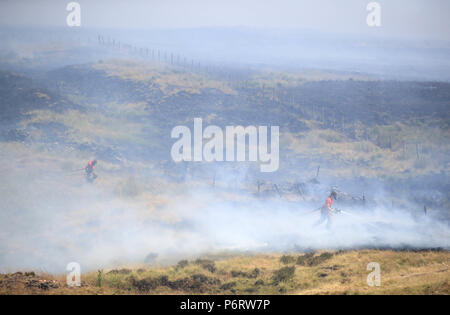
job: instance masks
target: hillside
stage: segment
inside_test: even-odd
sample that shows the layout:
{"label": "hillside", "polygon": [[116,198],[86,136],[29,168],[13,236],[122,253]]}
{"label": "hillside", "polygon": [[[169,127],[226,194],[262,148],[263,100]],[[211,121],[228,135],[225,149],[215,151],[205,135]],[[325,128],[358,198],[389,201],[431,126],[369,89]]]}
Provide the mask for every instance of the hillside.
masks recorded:
{"label": "hillside", "polygon": [[408,6],[395,1],[189,0],[148,1],[140,0],[53,1],[0,1],[0,295],[147,295],[143,309],[152,311],[157,306],[184,311],[278,311],[279,306],[302,311],[297,295],[450,295],[450,35],[450,1],[408,0]]}
{"label": "hillside", "polygon": [[[3,275],[0,286],[3,293],[270,293],[448,293],[448,271],[441,271],[448,257],[447,251],[418,253],[381,251],[350,251],[357,248],[415,249],[449,248],[450,184],[448,180],[450,143],[448,103],[450,84],[441,82],[383,81],[367,75],[323,70],[282,71],[275,69],[198,69],[129,58],[103,59],[96,62],[68,65],[51,69],[5,69],[0,74],[1,110],[0,172],[5,180],[1,184],[1,237],[8,240],[0,245],[0,272],[35,269],[41,276]],[[172,128],[178,125],[192,126],[195,117],[202,117],[205,125],[280,125],[280,169],[273,173],[261,173],[257,163],[174,163],[170,157]],[[293,280],[274,285],[274,272],[284,266],[279,260],[282,253],[312,250],[350,250],[314,267],[296,266]],[[339,193],[336,205],[351,215],[337,215],[333,238],[324,227],[316,228],[317,208],[335,185]],[[361,283],[366,267],[351,264],[360,254],[365,263],[369,258],[383,260],[389,286],[369,290]],[[69,261],[79,261],[85,271],[85,287],[68,291],[60,277],[57,284],[38,284],[50,274],[60,274]],[[232,256],[215,262],[217,272],[209,273],[191,261],[185,269],[172,267],[178,260],[207,255],[226,250]],[[98,159],[98,179],[92,184],[85,181],[84,170],[87,160]],[[95,286],[98,268],[105,270],[102,289]],[[162,267],[148,268],[148,257],[156,257],[151,263]],[[111,272],[119,266],[135,270]]]}
{"label": "hillside", "polygon": [[[65,282],[65,276],[58,277],[45,274],[36,274],[31,271],[9,274],[0,274],[0,294],[320,294],[448,294],[450,290],[450,272],[449,265],[450,257],[448,252],[435,251],[397,252],[392,251],[363,250],[346,252],[325,252],[305,254],[294,253],[290,254],[268,254],[213,257],[180,261],[177,265],[165,267],[125,267],[88,273],[81,276],[81,287],[68,288]],[[369,286],[366,279],[371,271],[366,271],[366,265],[371,262],[380,263],[381,279],[381,286]]]}
{"label": "hillside", "polygon": [[[378,81],[351,74],[319,71],[308,71],[292,73],[251,69],[246,71],[231,69],[223,76],[213,71],[199,71],[151,62],[132,60],[109,60],[97,63],[69,66],[33,75],[31,79],[24,76],[14,77],[17,82],[8,79],[12,74],[3,71],[3,79],[9,81],[3,91],[2,118],[15,124],[2,126],[2,138],[7,141],[19,140],[28,147],[39,145],[44,150],[59,150],[79,156],[93,156],[115,169],[132,168],[136,171],[144,163],[163,172],[166,176],[179,178],[191,175],[203,181],[211,181],[214,172],[240,172],[237,164],[203,164],[180,165],[171,161],[170,150],[174,141],[170,136],[171,129],[179,124],[192,127],[194,117],[203,118],[205,124],[223,127],[229,125],[280,125],[280,167],[277,174],[261,174],[256,163],[245,164],[247,181],[255,183],[260,180],[284,184],[290,182],[304,182],[313,177],[320,166],[320,174],[332,182],[362,178],[372,181],[381,179],[387,184],[402,181],[404,185],[443,178],[434,184],[446,197],[440,201],[441,206],[448,202],[448,183],[445,179],[450,167],[449,120],[448,104],[450,84],[439,82],[416,82]],[[420,203],[436,203],[429,198]]]}
{"label": "hillside", "polygon": [[[282,80],[277,73],[248,72],[243,79],[211,79],[212,74],[191,72],[175,67],[165,67],[145,62],[112,60],[98,64],[65,67],[39,76],[34,80],[45,91],[39,95],[24,81],[16,84],[23,95],[23,85],[34,94],[36,104],[20,109],[20,114],[26,113],[29,117],[20,121],[21,133],[32,133],[30,129],[48,130],[39,138],[30,138],[34,141],[46,141],[57,126],[67,131],[64,142],[91,150],[102,159],[108,159],[107,155],[97,151],[114,151],[114,154],[130,160],[143,159],[174,166],[170,161],[170,148],[173,142],[169,131],[176,125],[192,125],[194,117],[202,117],[206,123],[223,127],[229,125],[279,125],[281,134],[281,159],[280,172],[287,176],[307,176],[297,171],[299,165],[312,173],[319,164],[329,176],[354,177],[355,175],[369,177],[434,174],[449,171],[448,138],[450,84],[435,82],[362,81],[345,78],[332,80],[311,80],[301,74],[285,75]],[[5,120],[12,115],[19,117],[19,112],[11,112],[11,101],[22,105],[28,96],[17,94],[16,89],[5,86],[2,107],[7,107],[2,116]],[[39,104],[47,100],[44,96],[52,97],[52,104]]]}

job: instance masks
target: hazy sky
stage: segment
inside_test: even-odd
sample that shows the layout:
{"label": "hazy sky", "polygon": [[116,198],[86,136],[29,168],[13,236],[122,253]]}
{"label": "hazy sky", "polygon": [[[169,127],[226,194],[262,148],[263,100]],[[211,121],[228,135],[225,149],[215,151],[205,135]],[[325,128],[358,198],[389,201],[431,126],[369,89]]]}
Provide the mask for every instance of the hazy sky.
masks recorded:
{"label": "hazy sky", "polygon": [[[82,27],[156,28],[188,28],[209,26],[216,27],[229,27],[234,26],[311,29],[328,32],[357,33],[423,39],[439,39],[450,40],[450,0],[379,0],[381,7],[381,27],[377,28],[367,26],[366,21],[367,12],[366,7],[371,0],[146,0],[80,0]],[[65,25],[67,15],[66,6],[71,0],[0,0],[0,24],[27,25]]]}

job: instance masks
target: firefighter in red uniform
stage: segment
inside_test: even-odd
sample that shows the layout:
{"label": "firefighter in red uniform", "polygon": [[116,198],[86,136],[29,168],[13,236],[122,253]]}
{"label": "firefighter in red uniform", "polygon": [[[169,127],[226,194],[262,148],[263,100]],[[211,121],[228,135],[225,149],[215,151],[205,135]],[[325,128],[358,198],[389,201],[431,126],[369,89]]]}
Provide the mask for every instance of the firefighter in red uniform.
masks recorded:
{"label": "firefighter in red uniform", "polygon": [[97,176],[94,172],[95,164],[96,166],[97,162],[96,160],[90,160],[85,168],[86,178],[88,182],[93,182],[97,177]]}
{"label": "firefighter in red uniform", "polygon": [[333,208],[333,199],[336,200],[337,196],[336,190],[335,192],[334,189],[326,199],[325,203],[321,208],[321,216],[319,220],[315,223],[315,226],[319,225],[325,221],[326,219],[327,221],[327,229],[331,229],[332,220],[332,216],[334,212],[336,212]]}

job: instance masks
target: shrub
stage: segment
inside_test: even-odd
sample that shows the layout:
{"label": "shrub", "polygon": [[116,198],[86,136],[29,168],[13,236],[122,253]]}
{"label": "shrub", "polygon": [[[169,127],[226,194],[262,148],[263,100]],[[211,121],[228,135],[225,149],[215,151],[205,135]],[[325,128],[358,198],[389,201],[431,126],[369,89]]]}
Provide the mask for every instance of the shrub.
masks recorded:
{"label": "shrub", "polygon": [[304,266],[308,265],[308,261],[314,256],[314,253],[307,253],[301,256],[298,256],[296,263],[297,265],[301,265]]}
{"label": "shrub", "polygon": [[216,271],[215,263],[213,260],[205,259],[197,259],[195,262],[195,264],[197,264],[201,266],[202,268],[207,270],[213,273]]}
{"label": "shrub", "polygon": [[264,285],[264,281],[260,279],[261,280],[257,280],[254,285],[257,286],[259,286]]}
{"label": "shrub", "polygon": [[132,270],[124,268],[122,269],[118,269],[120,270],[114,269],[112,270],[107,273],[108,274],[121,274],[126,275],[132,273]]}
{"label": "shrub", "polygon": [[284,267],[276,271],[275,272],[273,276],[274,283],[277,284],[281,282],[285,282],[293,278],[295,273],[295,266],[290,266],[292,267]]}
{"label": "shrub", "polygon": [[103,279],[103,270],[98,270],[97,277],[97,285],[98,287],[102,287]]}
{"label": "shrub", "polygon": [[224,284],[220,287],[220,289],[225,290],[229,290],[236,286],[236,282],[232,281],[234,282],[231,282]]}
{"label": "shrub", "polygon": [[148,292],[148,291],[156,289],[158,286],[163,285],[167,285],[169,284],[168,277],[164,275],[159,277],[155,278],[150,277],[139,280],[137,280],[133,277],[130,278],[131,285],[141,292]]}
{"label": "shrub", "polygon": [[318,256],[314,256],[314,254],[312,253],[308,253],[304,255],[297,258],[297,265],[308,266],[310,266],[309,267],[318,265],[332,258],[334,254],[326,252],[324,253],[323,253]]}
{"label": "shrub", "polygon": [[181,269],[185,268],[189,263],[188,260],[180,260],[177,264],[176,269]]}
{"label": "shrub", "polygon": [[234,277],[239,277],[252,278],[256,278],[259,276],[260,272],[260,271],[257,267],[250,272],[237,271],[233,270],[231,272],[231,276]]}
{"label": "shrub", "polygon": [[297,259],[293,256],[288,255],[284,255],[280,258],[280,262],[284,264],[290,264],[295,262],[296,260]]}

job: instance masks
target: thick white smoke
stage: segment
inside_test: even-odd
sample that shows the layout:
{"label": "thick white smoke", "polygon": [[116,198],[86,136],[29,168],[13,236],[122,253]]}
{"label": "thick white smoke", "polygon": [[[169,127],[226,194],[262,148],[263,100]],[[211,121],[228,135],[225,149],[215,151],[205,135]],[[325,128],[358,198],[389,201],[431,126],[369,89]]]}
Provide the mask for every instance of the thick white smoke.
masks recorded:
{"label": "thick white smoke", "polygon": [[[334,217],[332,228],[328,230],[325,223],[317,227],[313,226],[320,216],[320,211],[312,212],[321,204],[289,201],[278,198],[260,198],[245,192],[204,189],[189,190],[179,193],[167,194],[168,200],[164,205],[156,208],[152,207],[146,199],[139,197],[124,199],[90,184],[45,172],[21,177],[20,172],[11,172],[5,178],[9,184],[2,187],[2,196],[0,228],[0,272],[28,269],[63,273],[67,264],[73,261],[81,263],[83,271],[116,266],[121,264],[140,263],[150,256],[147,262],[166,263],[207,253],[233,250],[237,251],[272,252],[314,249],[346,249],[364,247],[442,247],[448,249],[450,242],[450,229],[448,223],[435,220],[429,217],[417,218],[402,210],[383,207],[366,210],[355,208]],[[339,208],[339,198],[335,204]]]}

